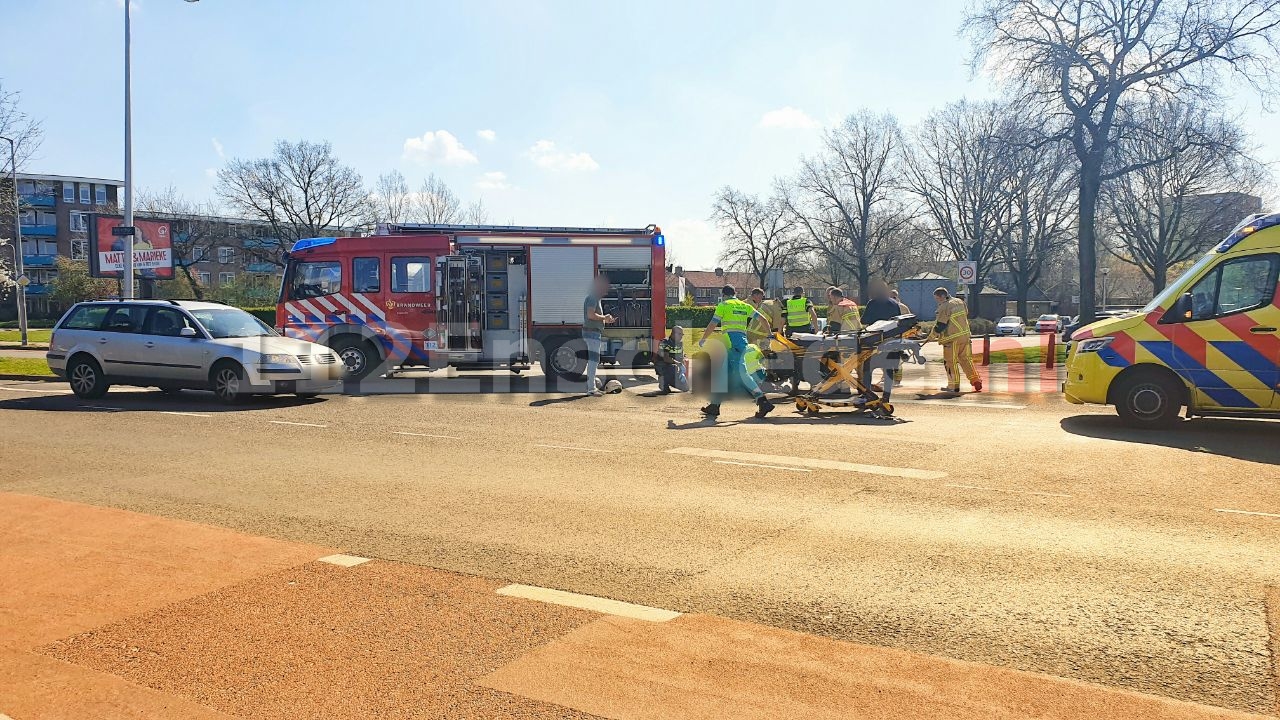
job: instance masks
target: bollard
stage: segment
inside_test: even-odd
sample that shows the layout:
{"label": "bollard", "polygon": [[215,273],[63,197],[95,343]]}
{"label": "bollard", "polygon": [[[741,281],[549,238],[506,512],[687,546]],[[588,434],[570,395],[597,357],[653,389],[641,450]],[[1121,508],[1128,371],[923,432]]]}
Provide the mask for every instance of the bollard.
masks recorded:
{"label": "bollard", "polygon": [[984,334],[983,339],[982,366],[990,366],[991,361],[990,359],[991,347],[990,334]]}
{"label": "bollard", "polygon": [[1049,335],[1048,344],[1045,361],[1046,365],[1046,369],[1050,370],[1054,369],[1056,357],[1056,342],[1057,334],[1056,331]]}

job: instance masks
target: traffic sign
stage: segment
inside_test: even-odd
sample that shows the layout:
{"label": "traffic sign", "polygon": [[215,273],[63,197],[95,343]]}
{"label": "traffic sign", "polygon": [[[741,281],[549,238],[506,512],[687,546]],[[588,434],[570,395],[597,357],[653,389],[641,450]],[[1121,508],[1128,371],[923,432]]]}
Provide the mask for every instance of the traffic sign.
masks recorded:
{"label": "traffic sign", "polygon": [[958,264],[958,282],[962,285],[974,285],[976,282],[977,266],[977,262],[973,261],[960,261]]}
{"label": "traffic sign", "polygon": [[136,234],[136,227],[120,225],[112,228],[111,231],[112,235],[121,237],[126,236],[131,236]]}
{"label": "traffic sign", "polygon": [[25,288],[29,285],[31,281],[27,274],[23,273],[16,278],[16,281],[18,285]]}

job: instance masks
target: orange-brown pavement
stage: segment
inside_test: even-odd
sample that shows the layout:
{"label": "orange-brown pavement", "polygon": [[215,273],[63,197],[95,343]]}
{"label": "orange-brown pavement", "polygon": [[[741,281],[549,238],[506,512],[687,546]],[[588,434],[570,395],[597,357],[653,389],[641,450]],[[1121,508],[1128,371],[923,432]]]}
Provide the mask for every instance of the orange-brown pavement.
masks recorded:
{"label": "orange-brown pavement", "polygon": [[663,624],[623,618],[496,594],[499,582],[380,560],[349,567],[313,562],[331,549],[259,538],[201,525],[53,500],[0,493],[0,671],[0,714],[14,718],[374,718],[378,717],[641,718],[913,717],[918,718],[1243,718],[1255,716],[1037,674],[834,640],[709,616],[687,615]]}

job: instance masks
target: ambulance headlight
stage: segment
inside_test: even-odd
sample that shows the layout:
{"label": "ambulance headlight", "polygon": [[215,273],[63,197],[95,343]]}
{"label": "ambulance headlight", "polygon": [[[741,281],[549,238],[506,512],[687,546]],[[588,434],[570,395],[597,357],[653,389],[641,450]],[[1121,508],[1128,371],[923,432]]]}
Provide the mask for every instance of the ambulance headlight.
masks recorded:
{"label": "ambulance headlight", "polygon": [[288,354],[263,354],[260,358],[259,363],[264,366],[283,366],[295,368],[301,367],[300,366],[295,356]]}
{"label": "ambulance headlight", "polygon": [[1077,354],[1092,353],[1098,352],[1110,345],[1114,340],[1114,336],[1105,336],[1107,337],[1093,338],[1080,341],[1076,350]]}

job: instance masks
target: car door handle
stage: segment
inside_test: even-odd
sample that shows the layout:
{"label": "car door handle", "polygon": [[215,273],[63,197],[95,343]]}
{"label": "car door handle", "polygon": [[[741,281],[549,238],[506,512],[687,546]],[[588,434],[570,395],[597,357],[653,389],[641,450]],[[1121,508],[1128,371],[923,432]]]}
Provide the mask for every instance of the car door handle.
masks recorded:
{"label": "car door handle", "polygon": [[99,343],[101,344],[105,344],[108,342],[108,338],[103,337],[99,339]]}
{"label": "car door handle", "polygon": [[148,341],[144,343],[145,347],[149,348],[153,348],[156,344],[152,341]]}
{"label": "car door handle", "polygon": [[1258,327],[1252,327],[1249,332],[1258,334],[1267,333],[1273,333],[1277,332],[1277,327],[1264,327],[1260,326]]}

